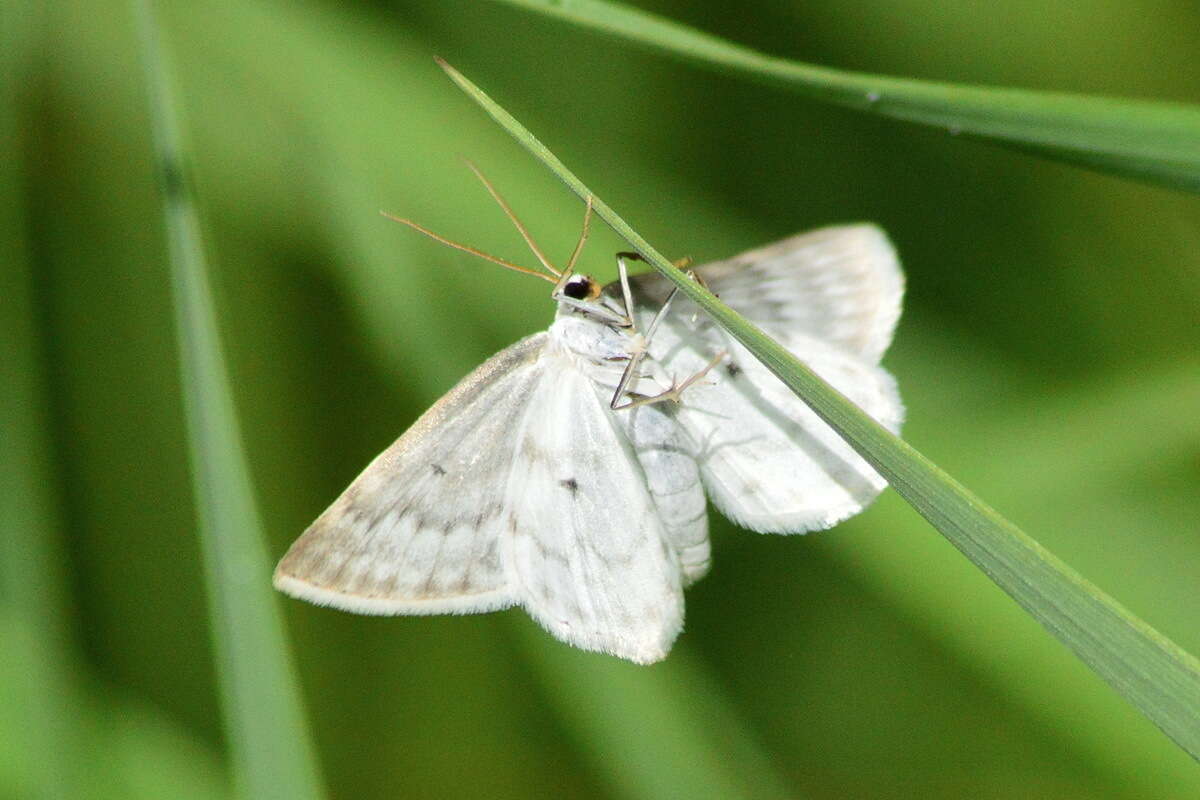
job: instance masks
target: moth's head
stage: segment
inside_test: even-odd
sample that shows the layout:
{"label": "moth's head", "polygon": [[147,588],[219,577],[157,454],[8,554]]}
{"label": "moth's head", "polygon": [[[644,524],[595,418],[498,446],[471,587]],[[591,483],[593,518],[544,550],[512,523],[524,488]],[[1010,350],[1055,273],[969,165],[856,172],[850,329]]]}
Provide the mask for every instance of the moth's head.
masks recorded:
{"label": "moth's head", "polygon": [[611,285],[607,291],[594,277],[583,274],[572,274],[561,280],[561,285],[556,288],[553,297],[558,301],[557,319],[583,317],[616,328],[629,328],[632,323],[622,302],[611,292]]}
{"label": "moth's head", "polygon": [[561,294],[576,301],[594,301],[599,298],[602,290],[601,285],[591,276],[580,274],[574,274],[562,285]]}

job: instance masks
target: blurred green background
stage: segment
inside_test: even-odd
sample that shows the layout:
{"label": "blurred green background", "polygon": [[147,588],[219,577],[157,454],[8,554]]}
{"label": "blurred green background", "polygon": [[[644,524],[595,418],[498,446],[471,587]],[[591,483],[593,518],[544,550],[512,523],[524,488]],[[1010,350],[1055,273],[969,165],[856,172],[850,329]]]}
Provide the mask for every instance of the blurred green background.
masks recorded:
{"label": "blurred green background", "polygon": [[[1032,535],[1186,649],[1200,653],[1196,603],[1200,575],[1200,198],[1049,163],[948,134],[839,110],[690,67],[501,4],[214,1],[159,3],[184,108],[222,330],[271,555],[278,556],[359,470],[461,376],[490,354],[552,318],[544,286],[440,247],[377,215],[384,208],[505,257],[528,261],[518,238],[457,157],[466,154],[487,171],[555,258],[565,258],[578,231],[581,206],[447,81],[431,57],[443,55],[509,109],[662,252],[707,261],[825,223],[874,219],[893,235],[909,275],[907,307],[888,363],[910,410],[905,437]],[[790,538],[743,533],[713,515],[714,571],[688,592],[688,626],[667,662],[647,669],[566,648],[514,611],[475,617],[366,619],[282,599],[313,729],[331,797],[964,797],[1197,797],[1197,766],[1022,612],[891,492],[866,513],[829,533]],[[162,218],[133,16],[124,2],[3,2],[0,210],[4,406],[0,666],[0,798],[52,797],[76,778],[96,797],[228,797],[230,792],[191,494]],[[951,5],[922,0],[753,3],[643,2],[643,7],[778,55],[832,66],[935,79],[1200,102],[1200,7],[1184,0],[1053,5],[1025,0]],[[619,240],[599,230],[585,253],[585,269],[610,280]],[[48,730],[56,751],[31,746]]]}

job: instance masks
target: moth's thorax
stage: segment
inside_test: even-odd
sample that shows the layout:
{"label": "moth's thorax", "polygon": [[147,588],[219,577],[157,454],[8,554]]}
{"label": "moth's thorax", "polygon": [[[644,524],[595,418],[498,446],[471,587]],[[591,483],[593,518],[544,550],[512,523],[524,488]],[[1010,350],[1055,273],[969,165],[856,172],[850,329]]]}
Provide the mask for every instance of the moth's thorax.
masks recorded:
{"label": "moth's thorax", "polygon": [[554,341],[575,355],[592,362],[606,361],[610,362],[626,360],[634,348],[641,344],[640,334],[597,319],[565,304],[560,304],[556,318],[548,332]]}
{"label": "moth's thorax", "polygon": [[[646,342],[642,334],[630,328],[603,321],[561,305],[558,316],[548,330],[551,347],[574,361],[577,367],[605,393],[610,393],[618,385],[632,355],[646,350]],[[626,388],[632,394],[651,396],[671,388],[671,379],[649,353],[645,353],[635,375]]]}

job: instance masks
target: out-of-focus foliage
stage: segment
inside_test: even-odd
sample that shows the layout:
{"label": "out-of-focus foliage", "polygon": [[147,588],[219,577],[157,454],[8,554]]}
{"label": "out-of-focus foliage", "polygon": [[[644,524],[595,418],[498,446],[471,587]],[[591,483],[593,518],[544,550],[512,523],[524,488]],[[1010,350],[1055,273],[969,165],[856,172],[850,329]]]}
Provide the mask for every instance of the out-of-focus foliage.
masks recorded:
{"label": "out-of-focus foliage", "polygon": [[189,456],[218,684],[234,795],[242,797],[285,797],[297,800],[320,800],[323,795],[317,756],[306,722],[296,673],[281,614],[270,586],[261,579],[271,570],[227,366],[223,352],[194,189],[191,178],[170,58],[150,0],[135,0],[139,47],[145,71],[155,167],[162,194]]}
{"label": "out-of-focus foliage", "polygon": [[[1200,584],[1200,352],[1200,200],[817,104],[781,92],[695,70],[512,8],[429,1],[396,3],[161,3],[180,81],[224,340],[270,549],[278,554],[378,450],[479,360],[550,319],[544,286],[445,250],[377,217],[386,208],[499,254],[524,259],[519,240],[456,157],[468,154],[497,182],[550,251],[562,258],[577,235],[581,207],[447,82],[430,57],[442,54],[500,99],[664,253],[710,259],[827,222],[871,218],[894,235],[910,276],[908,305],[890,358],[910,411],[906,437],[1100,586],[1192,652],[1200,651],[1194,587]],[[1200,789],[1197,766],[1031,621],[893,495],[838,530],[800,539],[752,535],[715,520],[715,571],[688,593],[688,629],[665,665],[645,669],[566,649],[514,612],[479,617],[368,619],[287,603],[313,729],[332,796],[637,797],[713,784],[728,794],[824,797],[1193,797]],[[0,700],[24,714],[0,714],[0,797],[89,791],[95,797],[222,796],[227,784],[187,463],[163,231],[132,17],[123,3],[1,4],[0,239],[3,243],[3,538]],[[918,77],[1200,102],[1200,9],[1172,0],[1141,8],[1010,2],[983,6],[895,0],[847,6],[823,0],[802,4],[654,3],[653,10],[759,49],[815,63]],[[585,257],[588,270],[609,279],[615,238],[598,231]]]}

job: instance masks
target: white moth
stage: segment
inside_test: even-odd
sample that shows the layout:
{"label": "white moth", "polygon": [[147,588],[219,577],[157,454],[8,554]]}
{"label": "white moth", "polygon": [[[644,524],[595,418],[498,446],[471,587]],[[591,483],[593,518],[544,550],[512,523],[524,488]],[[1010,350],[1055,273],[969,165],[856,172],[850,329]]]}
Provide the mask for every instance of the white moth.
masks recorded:
{"label": "white moth", "polygon": [[[552,634],[570,644],[645,664],[663,659],[684,624],[683,588],[707,573],[710,563],[705,494],[730,519],[757,532],[794,533],[827,528],[862,510],[885,486],[885,481],[755,358],[655,273],[627,277],[624,254],[618,257],[621,279],[604,287],[572,270],[587,235],[587,224],[564,271],[553,268],[492,186],[480,176],[552,276],[557,312],[554,324],[498,353],[460,382],[371,464],[292,546],[275,570],[275,587],[297,598],[358,613],[387,615],[485,612],[519,605]],[[732,307],[774,337],[847,397],[894,432],[904,413],[893,377],[878,365],[899,318],[904,279],[892,246],[878,227],[861,224],[824,228],[695,269],[694,274]],[[531,271],[446,240],[401,219],[435,238],[520,271]]]}

